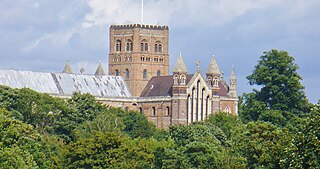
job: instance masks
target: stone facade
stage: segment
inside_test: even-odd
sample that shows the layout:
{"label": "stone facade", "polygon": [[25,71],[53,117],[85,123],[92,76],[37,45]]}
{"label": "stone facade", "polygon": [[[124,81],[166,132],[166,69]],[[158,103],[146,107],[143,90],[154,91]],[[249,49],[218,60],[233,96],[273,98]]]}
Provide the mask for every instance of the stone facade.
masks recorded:
{"label": "stone facade", "polygon": [[109,75],[114,76],[123,76],[133,96],[139,96],[144,88],[144,87],[153,76],[161,76],[169,74],[169,66],[168,43],[168,27],[166,26],[143,25],[139,24],[134,24],[132,25],[114,25],[110,26],[110,42],[109,65]]}
{"label": "stone facade", "polygon": [[216,59],[213,55],[204,78],[200,71],[199,64],[197,71],[193,74],[188,74],[187,68],[184,62],[181,53],[178,58],[172,75],[169,75],[168,35],[169,31],[168,26],[154,26],[148,25],[134,24],[132,25],[111,25],[110,30],[109,75],[116,76],[123,76],[133,97],[116,101],[116,99],[102,99],[103,102],[112,106],[119,107],[125,110],[134,110],[142,113],[159,128],[167,128],[171,125],[185,125],[193,122],[205,120],[211,114],[222,111],[233,115],[237,115],[238,109],[238,101],[236,87],[236,79],[233,67],[229,86],[222,76]]}

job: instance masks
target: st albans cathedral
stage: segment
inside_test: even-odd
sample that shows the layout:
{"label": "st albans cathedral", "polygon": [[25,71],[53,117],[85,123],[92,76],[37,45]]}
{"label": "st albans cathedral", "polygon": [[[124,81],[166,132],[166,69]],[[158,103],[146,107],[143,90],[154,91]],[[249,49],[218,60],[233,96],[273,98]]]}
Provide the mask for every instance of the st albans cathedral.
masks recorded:
{"label": "st albans cathedral", "polygon": [[109,31],[109,45],[110,45],[108,75],[105,74],[103,67],[100,62],[94,75],[78,74],[73,73],[71,66],[67,63],[62,73],[50,73],[23,71],[0,70],[0,84],[16,88],[27,87],[39,92],[46,93],[58,97],[67,98],[71,96],[73,92],[89,93],[95,96],[98,100],[107,105],[114,107],[118,107],[128,111],[133,110],[142,113],[159,128],[167,128],[171,125],[186,125],[197,121],[201,121],[205,119],[211,114],[219,112],[224,112],[231,115],[237,115],[238,111],[238,100],[234,67],[232,67],[232,71],[228,84],[224,78],[224,74],[220,70],[215,57],[212,57],[205,74],[200,73],[199,62],[196,72],[189,72],[181,54],[178,56],[172,73],[169,72],[169,61],[168,44],[169,30],[168,26],[163,26],[139,24],[133,24],[129,25],[111,25]]}

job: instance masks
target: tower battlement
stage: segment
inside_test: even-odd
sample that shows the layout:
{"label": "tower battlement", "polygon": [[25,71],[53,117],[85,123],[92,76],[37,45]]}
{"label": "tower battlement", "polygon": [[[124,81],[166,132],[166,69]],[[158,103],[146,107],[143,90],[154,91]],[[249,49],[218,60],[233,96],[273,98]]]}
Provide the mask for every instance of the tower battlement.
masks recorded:
{"label": "tower battlement", "polygon": [[146,24],[126,24],[124,25],[111,25],[110,28],[115,29],[125,29],[140,28],[147,29],[162,30],[169,30],[169,27],[167,26],[154,25]]}

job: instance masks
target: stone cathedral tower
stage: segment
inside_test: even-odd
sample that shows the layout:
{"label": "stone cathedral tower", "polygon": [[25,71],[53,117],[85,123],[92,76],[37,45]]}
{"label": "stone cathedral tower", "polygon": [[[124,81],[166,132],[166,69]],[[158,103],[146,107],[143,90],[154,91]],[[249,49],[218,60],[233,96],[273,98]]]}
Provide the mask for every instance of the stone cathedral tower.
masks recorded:
{"label": "stone cathedral tower", "polygon": [[116,76],[123,76],[133,96],[139,96],[152,76],[165,76],[169,74],[169,66],[168,43],[168,34],[169,30],[168,26],[162,26],[138,24],[134,24],[130,25],[110,25],[110,41],[109,64],[109,75]]}

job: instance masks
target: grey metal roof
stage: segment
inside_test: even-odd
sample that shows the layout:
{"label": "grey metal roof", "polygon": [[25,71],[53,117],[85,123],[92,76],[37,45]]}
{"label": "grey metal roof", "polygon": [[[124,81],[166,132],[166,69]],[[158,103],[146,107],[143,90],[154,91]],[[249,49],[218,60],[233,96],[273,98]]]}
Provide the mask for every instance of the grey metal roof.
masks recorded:
{"label": "grey metal roof", "polygon": [[31,89],[42,93],[46,93],[56,95],[68,96],[75,92],[88,93],[94,96],[101,97],[132,97],[125,83],[123,78],[119,76],[101,76],[76,74],[56,73],[48,73],[38,72],[24,71],[4,70],[0,70],[0,84],[14,88],[21,88],[26,87]]}

